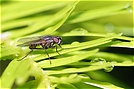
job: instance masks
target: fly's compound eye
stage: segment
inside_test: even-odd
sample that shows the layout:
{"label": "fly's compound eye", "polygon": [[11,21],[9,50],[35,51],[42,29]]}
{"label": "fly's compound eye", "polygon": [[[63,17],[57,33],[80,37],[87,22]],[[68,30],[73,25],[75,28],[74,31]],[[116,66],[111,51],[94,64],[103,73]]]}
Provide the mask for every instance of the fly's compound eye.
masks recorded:
{"label": "fly's compound eye", "polygon": [[54,37],[53,39],[56,44],[61,44],[61,38],[57,37]]}

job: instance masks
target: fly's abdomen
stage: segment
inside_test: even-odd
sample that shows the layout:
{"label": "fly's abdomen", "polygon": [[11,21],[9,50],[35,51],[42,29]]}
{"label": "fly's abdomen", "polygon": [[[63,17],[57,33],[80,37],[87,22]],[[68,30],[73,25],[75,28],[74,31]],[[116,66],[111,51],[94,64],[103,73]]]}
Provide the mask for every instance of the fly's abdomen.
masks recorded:
{"label": "fly's abdomen", "polygon": [[36,49],[37,46],[42,44],[40,43],[32,43],[34,44],[30,44],[29,48],[32,49]]}
{"label": "fly's abdomen", "polygon": [[38,44],[32,44],[28,47],[31,49],[35,49],[37,45]]}

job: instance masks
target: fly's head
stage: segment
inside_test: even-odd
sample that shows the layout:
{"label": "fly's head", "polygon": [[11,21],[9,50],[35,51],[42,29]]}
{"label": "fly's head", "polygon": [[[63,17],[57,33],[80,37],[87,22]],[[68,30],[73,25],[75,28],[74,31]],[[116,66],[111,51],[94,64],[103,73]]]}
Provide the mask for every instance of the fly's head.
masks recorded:
{"label": "fly's head", "polygon": [[53,39],[54,43],[59,45],[62,44],[62,38],[57,36],[54,36]]}

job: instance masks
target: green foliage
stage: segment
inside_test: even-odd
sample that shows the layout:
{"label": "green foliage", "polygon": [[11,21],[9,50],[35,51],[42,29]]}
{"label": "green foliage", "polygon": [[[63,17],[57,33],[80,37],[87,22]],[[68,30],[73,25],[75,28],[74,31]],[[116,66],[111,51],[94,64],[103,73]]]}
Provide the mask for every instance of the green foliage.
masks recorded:
{"label": "green foliage", "polygon": [[[2,16],[1,21],[2,25],[1,30],[1,50],[0,61],[12,60],[11,61],[2,74],[1,79],[1,87],[11,89],[13,86],[17,89],[23,88],[30,89],[34,88],[53,89],[101,89],[99,88],[108,89],[122,89],[125,87],[129,87],[106,73],[112,71],[115,66],[134,66],[134,62],[133,55],[105,52],[106,47],[115,47],[130,48],[130,49],[134,48],[134,38],[130,37],[134,34],[133,28],[132,15],[132,2],[128,2],[102,1],[85,1],[75,0],[73,1],[7,1],[9,2],[2,1]],[[58,55],[55,51],[55,49],[49,49],[47,50],[51,59],[52,64],[50,64],[50,60],[41,60],[47,58],[47,54],[46,57],[44,50],[38,50],[30,54],[24,61],[16,61],[21,58],[29,51],[28,47],[24,48],[16,47],[17,42],[16,41],[20,38],[28,36],[33,36],[46,35],[48,34],[63,37],[63,45],[62,43],[63,50],[59,49],[58,50],[61,55]],[[33,77],[34,79],[29,80],[29,77]],[[105,71],[98,71],[103,70]]]}

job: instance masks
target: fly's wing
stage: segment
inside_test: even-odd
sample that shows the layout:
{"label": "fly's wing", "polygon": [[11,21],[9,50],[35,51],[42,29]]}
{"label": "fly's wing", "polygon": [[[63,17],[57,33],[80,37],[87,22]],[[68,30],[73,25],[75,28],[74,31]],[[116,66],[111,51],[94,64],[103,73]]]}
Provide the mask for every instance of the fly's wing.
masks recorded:
{"label": "fly's wing", "polygon": [[32,43],[39,41],[41,36],[37,36],[39,37],[28,37],[17,40],[19,41],[16,42],[22,43],[17,45],[18,46],[22,46],[20,47],[28,46]]}
{"label": "fly's wing", "polygon": [[28,46],[34,41],[28,41],[30,42],[26,42],[21,44],[16,45],[18,46],[25,47],[23,46]]}
{"label": "fly's wing", "polygon": [[32,43],[36,43],[41,40],[48,41],[48,40],[52,40],[52,36],[48,35],[44,36],[43,36],[29,37],[23,38],[18,40],[17,42],[22,43],[17,45],[18,46],[22,46],[20,47],[28,46]]}
{"label": "fly's wing", "polygon": [[19,39],[17,42],[22,43],[33,41],[41,39],[39,38],[43,36],[38,36],[36,37],[28,37]]}

